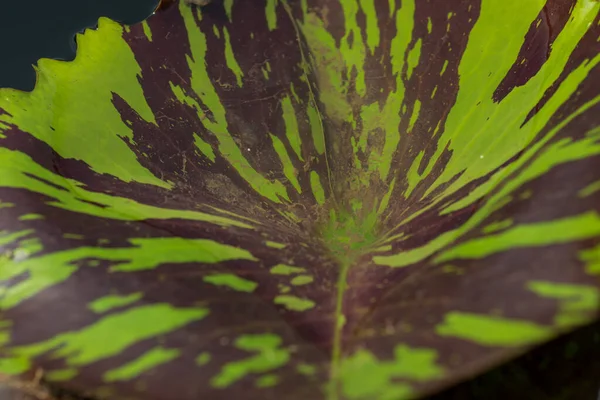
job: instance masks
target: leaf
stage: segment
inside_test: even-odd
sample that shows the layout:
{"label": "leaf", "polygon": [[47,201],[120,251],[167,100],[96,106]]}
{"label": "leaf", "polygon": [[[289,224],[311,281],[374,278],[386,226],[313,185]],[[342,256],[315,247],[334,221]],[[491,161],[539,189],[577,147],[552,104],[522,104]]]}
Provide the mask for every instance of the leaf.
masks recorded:
{"label": "leaf", "polygon": [[272,0],[256,1],[224,0],[199,9],[182,4],[165,9],[142,24],[126,27],[106,19],[79,37],[75,62],[39,61],[37,88],[30,94],[3,88],[0,94],[0,186],[1,374],[25,376],[40,368],[54,387],[100,399],[254,399],[397,400],[423,397],[514,359],[532,348],[595,321],[598,316],[600,257],[600,143],[598,82],[598,1],[476,1]]}

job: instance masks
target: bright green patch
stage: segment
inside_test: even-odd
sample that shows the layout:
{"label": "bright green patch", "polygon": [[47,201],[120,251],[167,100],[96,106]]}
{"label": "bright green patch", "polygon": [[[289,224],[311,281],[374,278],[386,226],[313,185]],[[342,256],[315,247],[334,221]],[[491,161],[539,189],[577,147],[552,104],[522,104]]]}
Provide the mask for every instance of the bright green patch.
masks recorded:
{"label": "bright green patch", "polygon": [[247,250],[204,239],[186,239],[174,237],[148,239],[130,239],[131,244],[135,247],[117,248],[93,247],[81,247],[28,259],[18,262],[7,261],[7,266],[0,259],[0,279],[5,279],[16,276],[24,272],[29,272],[28,278],[11,287],[0,300],[0,305],[5,308],[13,307],[44,289],[68,279],[78,268],[72,264],[79,260],[90,258],[112,261],[116,264],[111,269],[112,271],[125,272],[153,269],[163,264],[190,263],[194,262],[209,263],[217,263],[229,260],[256,260]]}
{"label": "bright green patch", "polygon": [[285,121],[286,136],[291,147],[295,154],[299,160],[303,161],[302,150],[302,142],[299,131],[298,123],[296,117],[296,113],[294,107],[290,98],[286,96],[282,99],[281,104],[283,115],[284,123]]}
{"label": "bright green patch", "polygon": [[600,274],[600,244],[594,248],[591,248],[583,251],[579,254],[579,258],[586,264],[586,272],[593,275],[597,275]]}
{"label": "bright green patch", "polygon": [[261,377],[257,379],[255,385],[260,388],[272,387],[277,385],[278,384],[280,379],[277,375],[272,374],[268,374],[268,375],[261,376]]}
{"label": "bright green patch", "polygon": [[223,28],[224,37],[225,45],[225,51],[226,63],[229,69],[235,74],[238,86],[242,87],[242,79],[244,75],[242,70],[237,61],[235,57],[235,54],[233,50],[229,32],[226,28]]}
{"label": "bright green patch", "polygon": [[341,361],[340,378],[344,395],[349,399],[403,399],[408,398],[413,392],[411,385],[397,381],[401,378],[406,378],[417,381],[424,381],[442,377],[445,370],[436,364],[437,355],[435,350],[414,348],[401,344],[395,347],[393,360],[380,360],[367,350],[360,350]]}
{"label": "bright green patch", "polygon": [[113,309],[126,306],[132,304],[136,302],[143,297],[143,293],[139,292],[124,296],[116,295],[109,295],[98,299],[92,302],[87,306],[96,313],[103,313]]}
{"label": "bright green patch", "polygon": [[22,374],[28,371],[31,367],[31,362],[27,356],[11,356],[5,355],[0,358],[0,372],[6,375],[17,375]]}
{"label": "bright green patch", "polygon": [[296,190],[299,193],[301,193],[301,188],[297,178],[297,172],[287,151],[284,144],[278,137],[274,135],[270,135],[274,148],[283,166],[283,170],[284,174],[288,180]]}
{"label": "bright green patch", "polygon": [[32,214],[27,214],[23,215],[20,217],[19,218],[20,221],[28,221],[33,220],[44,219],[44,217],[43,215],[31,213]]}
{"label": "bright green patch", "polygon": [[551,338],[554,333],[551,328],[543,326],[527,321],[509,319],[459,312],[451,312],[446,314],[444,322],[436,327],[437,334],[444,336],[449,336],[471,341],[480,345],[493,346],[522,346],[543,341]]}
{"label": "bright green patch", "polygon": [[289,295],[279,295],[275,297],[274,302],[275,304],[282,305],[286,308],[293,311],[305,311],[312,308],[316,305],[312,300],[301,298],[295,296]]}
{"label": "bright green patch", "polygon": [[212,357],[211,357],[210,353],[206,352],[204,352],[199,355],[199,356],[196,357],[195,361],[197,365],[202,366],[203,366],[209,363],[210,362]]}
{"label": "bright green patch", "polygon": [[46,372],[43,376],[45,380],[52,382],[56,382],[67,381],[72,379],[78,375],[78,369],[62,369],[60,370],[53,370]]}
{"label": "bright green patch", "polygon": [[286,244],[270,241],[266,241],[265,244],[266,246],[277,249],[282,249],[286,247],[287,246]]}
{"label": "bright green patch", "polygon": [[481,258],[499,252],[516,248],[556,244],[594,237],[600,235],[600,216],[591,210],[590,212],[563,219],[524,225],[518,225],[511,229],[497,234],[475,239],[459,245],[442,254],[436,258],[436,262],[442,262],[458,258],[465,258],[472,259]]}
{"label": "bright green patch", "polygon": [[[454,240],[458,236],[459,232],[455,230],[443,233],[428,243],[420,247],[404,251],[396,254],[381,256],[374,256],[373,260],[376,264],[385,265],[396,268],[397,267],[404,267],[420,261],[430,256]],[[439,261],[443,261],[441,258]]]}
{"label": "bright green patch", "polygon": [[282,275],[289,275],[303,273],[307,271],[305,270],[307,269],[298,267],[290,266],[282,264],[278,264],[270,269],[271,274]]}
{"label": "bright green patch", "polygon": [[180,354],[180,350],[171,349],[167,349],[160,347],[156,347],[134,360],[118,368],[110,370],[104,374],[104,380],[108,382],[121,381],[127,381],[137,377],[142,374],[151,370],[156,367],[167,363],[177,358]]}
{"label": "bright green patch", "polygon": [[248,292],[252,292],[256,289],[258,285],[257,283],[230,273],[224,273],[222,274],[217,274],[206,276],[202,279],[206,282],[216,285],[221,286],[225,286],[237,291]]}
{"label": "bright green patch", "polygon": [[233,361],[224,365],[220,373],[211,379],[211,383],[214,387],[221,388],[227,387],[239,380],[250,374],[258,374],[272,371],[284,365],[288,362],[290,355],[288,351],[280,347],[282,342],[279,336],[272,334],[256,334],[254,335],[244,335],[238,338],[234,344],[238,349],[250,352],[257,353],[253,356],[239,361]]}
{"label": "bright green patch", "polygon": [[268,28],[271,31],[277,28],[277,17],[276,10],[278,2],[278,0],[267,0],[266,11],[266,16]]}
{"label": "bright green patch", "polygon": [[322,185],[320,179],[319,175],[315,171],[311,171],[310,176],[310,181],[313,194],[318,204],[323,205],[325,201],[325,193]]}
{"label": "bright green patch", "polygon": [[208,158],[211,162],[215,162],[216,156],[213,149],[211,145],[202,139],[199,135],[195,134],[194,133],[195,144],[202,154]]}
{"label": "bright green patch", "polygon": [[599,191],[600,191],[600,181],[597,181],[592,183],[584,188],[578,193],[580,197],[585,197],[590,196],[595,193]]}
{"label": "bright green patch", "polygon": [[511,226],[513,223],[512,219],[504,219],[506,220],[497,221],[483,227],[482,232],[486,234],[488,234],[503,230]]}
{"label": "bright green patch", "polygon": [[80,330],[61,334],[45,342],[12,348],[8,350],[12,354],[33,357],[54,349],[53,356],[59,358],[65,358],[68,365],[77,366],[87,365],[119,354],[129,347],[144,340],[173,331],[193,322],[201,320],[209,314],[208,309],[198,308],[176,308],[166,304],[154,304],[131,309],[118,313],[111,314]]}
{"label": "bright green patch", "polygon": [[541,281],[533,281],[528,284],[528,288],[540,296],[552,299],[559,301],[559,311],[555,318],[555,322],[558,326],[565,327],[580,325],[593,319],[597,310],[600,306],[600,292],[598,288],[593,286],[577,285],[553,282]]}
{"label": "bright green patch", "polygon": [[8,234],[4,234],[0,235],[0,246],[2,246],[7,245],[11,243],[27,236],[34,232],[34,230],[25,230],[21,231]]}
{"label": "bright green patch", "polygon": [[316,367],[313,365],[302,363],[301,363],[296,366],[296,369],[300,374],[310,376],[314,375],[316,372]]}
{"label": "bright green patch", "polygon": [[301,275],[293,278],[290,283],[297,286],[304,285],[311,283],[315,280],[314,279],[313,277],[309,275]]}

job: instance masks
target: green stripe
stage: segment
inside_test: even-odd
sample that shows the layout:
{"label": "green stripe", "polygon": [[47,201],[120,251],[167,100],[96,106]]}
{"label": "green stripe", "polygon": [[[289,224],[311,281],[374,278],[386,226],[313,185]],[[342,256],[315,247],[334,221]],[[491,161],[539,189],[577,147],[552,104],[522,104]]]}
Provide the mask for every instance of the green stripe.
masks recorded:
{"label": "green stripe", "polygon": [[169,333],[195,321],[201,320],[209,314],[208,308],[176,308],[168,304],[154,304],[140,307],[109,315],[82,329],[61,334],[47,341],[25,346],[11,348],[10,353],[35,357],[54,349],[53,356],[59,358],[65,358],[68,365],[75,366],[83,366],[118,355],[131,346],[145,340]]}
{"label": "green stripe", "polygon": [[283,113],[283,117],[285,124],[285,130],[286,136],[289,142],[292,149],[300,161],[304,161],[302,154],[302,141],[300,136],[298,123],[296,117],[296,112],[289,96],[285,96],[281,101],[281,105]]}
{"label": "green stripe", "polygon": [[29,230],[25,230],[8,234],[1,235],[0,238],[0,246],[4,246],[10,244],[31,234],[36,231],[30,229]]}
{"label": "green stripe", "polygon": [[527,284],[528,289],[540,296],[552,299],[556,299],[559,303],[559,311],[555,317],[555,324],[562,327],[569,327],[583,324],[593,320],[600,305],[600,292],[598,288],[593,286],[569,284],[557,282],[539,281],[532,281]]}
{"label": "green stripe", "polygon": [[142,374],[151,370],[156,367],[167,363],[177,358],[180,354],[180,350],[170,349],[166,349],[161,347],[157,347],[141,355],[140,357],[122,366],[108,371],[103,375],[103,379],[108,382],[123,381],[128,381],[140,376]]}
{"label": "green stripe", "polygon": [[436,327],[437,335],[454,337],[487,346],[522,346],[537,343],[549,339],[554,333],[550,328],[538,325],[529,321],[508,319],[504,318],[473,314],[462,312],[451,312],[446,314],[444,322]]}
{"label": "green stripe", "polygon": [[281,338],[273,334],[255,334],[253,335],[243,335],[236,339],[235,343],[235,347],[248,352],[253,352],[257,355],[238,361],[233,361],[225,364],[219,374],[215,376],[211,379],[211,383],[214,387],[221,388],[227,387],[238,381],[247,375],[252,373],[256,374],[272,371],[285,365],[291,357],[287,350],[280,348],[281,344]]}
{"label": "green stripe", "polygon": [[268,29],[271,31],[277,28],[277,16],[276,9],[278,4],[278,0],[267,0],[266,8],[265,12],[266,16]]}
{"label": "green stripe", "polygon": [[[25,189],[56,199],[48,204],[79,213],[112,219],[133,221],[148,219],[168,219],[179,218],[206,222],[223,226],[235,226],[248,229],[253,228],[249,225],[232,219],[196,211],[167,209],[147,205],[125,198],[85,190],[79,182],[68,180],[59,175],[47,170],[33,161],[32,157],[16,151],[0,148],[0,186]],[[38,177],[44,180],[66,188],[62,190],[30,176]],[[90,200],[103,205],[103,208],[92,204],[84,200]]]}
{"label": "green stripe", "polygon": [[227,28],[223,28],[224,37],[225,45],[225,50],[226,64],[229,69],[233,72],[236,78],[238,86],[243,86],[242,79],[244,75],[235,57],[234,51],[233,51],[230,37],[229,32]]}
{"label": "green stripe", "polygon": [[285,176],[296,190],[299,193],[301,193],[301,188],[299,182],[297,178],[297,171],[293,164],[291,159],[282,141],[278,137],[274,135],[270,135],[274,148],[281,162],[283,167],[283,171]]}
{"label": "green stripe", "polygon": [[528,224],[518,225],[511,229],[495,235],[474,239],[459,245],[443,253],[435,259],[436,264],[458,258],[474,259],[481,258],[500,252],[518,248],[557,244],[594,237],[600,235],[600,216],[595,212],[590,212],[572,217],[559,220],[542,222],[534,224]]}
{"label": "green stripe", "polygon": [[215,274],[203,277],[204,282],[219,286],[224,286],[228,287],[237,291],[246,292],[252,292],[256,289],[258,285],[257,283],[247,279],[239,277],[236,275],[228,273],[221,274]]}
{"label": "green stripe", "polygon": [[[344,398],[360,400],[369,399],[406,399],[413,398],[414,392],[410,385],[405,380],[426,381],[443,377],[444,369],[436,364],[436,360],[438,356],[435,350],[423,348],[412,348],[403,344],[399,344],[394,347],[392,359],[377,359],[370,351],[363,349],[359,350],[344,359],[341,367],[340,376]],[[336,396],[329,396],[330,400]]]}
{"label": "green stripe", "polygon": [[191,263],[218,263],[230,260],[256,260],[253,255],[246,250],[205,239],[186,239],[174,237],[170,238],[140,239],[129,239],[133,247],[125,248],[82,247],[28,259],[18,262],[0,260],[0,279],[8,279],[28,271],[28,278],[10,287],[0,299],[0,307],[6,309],[17,305],[45,289],[68,279],[78,268],[74,264],[78,261],[84,259],[96,259],[112,261],[116,264],[110,270],[114,272],[126,272],[152,269],[164,264]]}
{"label": "green stripe", "polygon": [[274,303],[278,305],[282,305],[289,310],[296,311],[305,311],[315,307],[315,302],[311,300],[291,295],[279,295],[274,298]]}

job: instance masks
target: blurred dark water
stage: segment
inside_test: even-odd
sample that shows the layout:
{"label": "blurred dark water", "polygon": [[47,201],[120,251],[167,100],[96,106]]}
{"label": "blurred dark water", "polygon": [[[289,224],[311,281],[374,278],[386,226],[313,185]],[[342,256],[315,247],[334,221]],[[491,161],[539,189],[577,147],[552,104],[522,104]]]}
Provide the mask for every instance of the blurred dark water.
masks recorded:
{"label": "blurred dark water", "polygon": [[32,67],[40,58],[51,58],[63,60],[72,60],[75,55],[75,34],[87,28],[96,26],[99,17],[104,16],[126,24],[131,24],[141,21],[151,14],[159,0],[0,0],[0,87],[9,87],[25,90],[33,89],[35,81],[35,73]]}

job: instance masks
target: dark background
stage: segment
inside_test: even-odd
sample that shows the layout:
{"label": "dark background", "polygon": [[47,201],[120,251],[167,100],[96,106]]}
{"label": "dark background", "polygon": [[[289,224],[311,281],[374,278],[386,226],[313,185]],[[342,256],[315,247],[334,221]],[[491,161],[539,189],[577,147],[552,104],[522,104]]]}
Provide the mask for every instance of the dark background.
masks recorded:
{"label": "dark background", "polygon": [[87,28],[95,28],[99,17],[104,16],[126,24],[132,24],[143,20],[152,13],[159,0],[0,0],[0,87],[10,87],[28,91],[33,89],[35,81],[35,73],[32,67],[40,58],[51,58],[63,60],[72,60],[75,55],[75,34]]}

